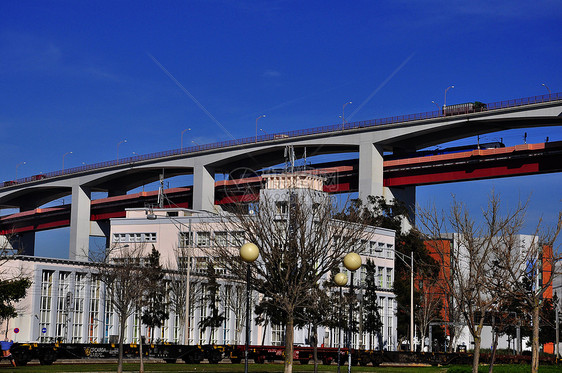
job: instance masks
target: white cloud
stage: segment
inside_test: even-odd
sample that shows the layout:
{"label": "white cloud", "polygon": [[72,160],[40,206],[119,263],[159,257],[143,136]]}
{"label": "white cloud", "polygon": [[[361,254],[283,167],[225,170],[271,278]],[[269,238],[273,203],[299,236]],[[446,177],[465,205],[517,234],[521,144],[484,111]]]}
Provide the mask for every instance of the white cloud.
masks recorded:
{"label": "white cloud", "polygon": [[274,70],[266,70],[263,74],[264,77],[280,77],[281,75],[282,74],[278,71]]}

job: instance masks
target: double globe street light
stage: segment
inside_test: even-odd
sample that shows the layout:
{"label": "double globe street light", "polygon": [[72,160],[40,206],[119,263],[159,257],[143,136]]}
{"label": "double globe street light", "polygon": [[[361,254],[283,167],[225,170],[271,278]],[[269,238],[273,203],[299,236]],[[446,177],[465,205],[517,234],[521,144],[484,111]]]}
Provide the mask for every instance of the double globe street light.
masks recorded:
{"label": "double globe street light", "polygon": [[348,276],[344,273],[340,272],[334,276],[334,281],[339,287],[340,304],[338,318],[338,350],[337,359],[338,373],[340,373],[340,369],[341,365],[340,361],[341,353],[341,317],[342,319],[341,310],[341,305],[343,304],[342,297],[342,287],[346,285],[348,281]]}
{"label": "double globe street light", "polygon": [[247,263],[247,267],[246,280],[247,284],[246,291],[246,327],[245,350],[245,368],[244,372],[247,373],[248,371],[248,355],[249,351],[250,329],[250,290],[251,270],[250,266],[259,256],[259,248],[255,244],[251,243],[245,243],[240,249],[239,255],[242,260]]}
{"label": "double globe street light", "polygon": [[351,339],[352,335],[351,330],[351,324],[353,316],[353,311],[352,307],[351,300],[354,296],[354,282],[353,280],[354,272],[361,267],[362,261],[360,255],[356,253],[352,252],[347,254],[344,258],[343,263],[347,270],[349,270],[351,274],[350,289],[350,300],[349,311],[348,330],[347,334],[348,350],[348,372],[351,373],[351,362],[352,358],[351,353]]}

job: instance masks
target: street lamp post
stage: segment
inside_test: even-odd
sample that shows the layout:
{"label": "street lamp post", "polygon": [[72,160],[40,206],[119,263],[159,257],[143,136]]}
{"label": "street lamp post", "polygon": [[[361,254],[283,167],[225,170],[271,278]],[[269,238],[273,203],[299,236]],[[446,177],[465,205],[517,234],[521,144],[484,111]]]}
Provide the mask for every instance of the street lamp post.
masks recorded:
{"label": "street lamp post", "polygon": [[180,153],[184,152],[183,151],[183,136],[186,131],[192,131],[190,130],[192,129],[188,128],[186,129],[185,129],[181,132]]}
{"label": "street lamp post", "polygon": [[438,114],[439,117],[441,114],[441,110],[438,105],[433,99],[432,102],[437,108]]}
{"label": "street lamp post", "polygon": [[338,352],[337,357],[338,373],[340,373],[340,369],[341,365],[340,361],[341,355],[341,307],[343,303],[342,298],[342,287],[347,284],[348,279],[346,274],[341,272],[334,276],[334,282],[339,286],[340,302],[338,318]]}
{"label": "street lamp post", "polygon": [[549,87],[544,83],[540,84],[545,87],[547,90],[549,94],[549,101],[551,96],[551,91]]}
{"label": "street lamp post", "polygon": [[258,130],[258,121],[261,117],[262,118],[266,117],[266,115],[260,115],[260,116],[256,118],[255,137],[255,142],[257,142]]}
{"label": "street lamp post", "polygon": [[447,95],[447,91],[452,88],[454,88],[454,85],[450,85],[452,86],[447,87],[444,94],[444,99],[443,112],[443,116],[445,116],[446,100]]}
{"label": "street lamp post", "polygon": [[259,257],[259,248],[255,244],[251,243],[245,243],[240,249],[239,253],[242,260],[247,263],[246,282],[247,282],[246,293],[246,327],[245,350],[245,368],[244,372],[247,373],[248,371],[248,355],[249,351],[250,329],[250,291],[251,269],[250,265]]}
{"label": "street lamp post", "polygon": [[352,104],[352,102],[350,101],[343,104],[342,109],[342,132],[345,128],[345,108],[348,104]]}
{"label": "street lamp post", "polygon": [[15,174],[15,180],[17,180],[18,169],[20,165],[24,165],[27,163],[24,161],[22,162],[21,162],[16,165]]}
{"label": "street lamp post", "polygon": [[351,340],[352,335],[351,330],[351,325],[353,317],[352,307],[351,300],[354,295],[354,291],[353,286],[354,286],[353,279],[354,271],[360,268],[362,264],[360,255],[356,253],[352,252],[347,254],[344,258],[343,262],[345,267],[351,272],[350,291],[350,301],[349,310],[348,329],[347,335],[348,349],[348,373],[352,372],[351,371],[351,362],[352,358],[351,349],[352,345]]}
{"label": "street lamp post", "polygon": [[119,147],[122,143],[126,143],[128,141],[125,139],[117,143],[117,160],[119,160]]}
{"label": "street lamp post", "polygon": [[560,301],[559,299],[557,304],[556,302],[556,363],[558,363],[558,359],[560,358],[560,316],[559,312],[560,306]]}
{"label": "street lamp post", "polygon": [[65,157],[70,154],[72,154],[72,151],[68,152],[64,154],[63,153],[62,162],[62,170],[64,173],[65,168],[64,161],[65,161]]}

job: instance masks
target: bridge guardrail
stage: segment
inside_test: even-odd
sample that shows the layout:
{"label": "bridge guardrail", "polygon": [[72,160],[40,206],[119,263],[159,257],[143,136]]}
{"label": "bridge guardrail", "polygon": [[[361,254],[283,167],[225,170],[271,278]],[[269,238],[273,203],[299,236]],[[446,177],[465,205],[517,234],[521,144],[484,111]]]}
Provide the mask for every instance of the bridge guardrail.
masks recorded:
{"label": "bridge guardrail", "polygon": [[[136,162],[204,151],[234,146],[245,145],[317,134],[335,132],[384,125],[409,122],[419,120],[438,118],[443,116],[443,110],[434,110],[434,111],[352,122],[348,123],[316,127],[271,134],[267,134],[206,144],[159,152],[108,161],[40,174],[5,182],[0,185],[0,189],[10,186],[39,180],[39,179],[55,177],[115,166],[132,164]],[[488,111],[528,105],[562,100],[562,93],[554,93],[544,95],[534,96],[489,103],[480,111]],[[468,112],[456,112],[452,115],[447,114],[447,116],[455,116],[468,114]]]}

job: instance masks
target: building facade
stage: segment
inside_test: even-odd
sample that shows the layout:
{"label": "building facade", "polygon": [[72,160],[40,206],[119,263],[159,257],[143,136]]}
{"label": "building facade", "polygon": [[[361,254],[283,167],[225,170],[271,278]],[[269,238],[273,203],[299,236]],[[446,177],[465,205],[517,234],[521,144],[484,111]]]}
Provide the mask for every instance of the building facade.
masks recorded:
{"label": "building facade", "polygon": [[[196,344],[240,344],[245,342],[241,296],[245,296],[245,282],[241,279],[233,278],[218,268],[219,286],[216,303],[225,319],[219,328],[200,329],[198,323],[210,313],[209,298],[205,296],[207,289],[207,263],[211,257],[215,245],[229,245],[236,249],[245,242],[244,231],[226,230],[219,222],[221,214],[182,208],[141,209],[127,209],[125,218],[112,219],[110,235],[112,248],[140,247],[149,252],[153,246],[160,254],[161,265],[170,271],[188,275],[187,298],[188,320],[186,325],[171,306],[168,320],[152,331],[142,326],[142,336],[151,341]],[[83,262],[25,257],[10,262],[15,267],[25,267],[34,282],[27,296],[20,304],[20,317],[10,321],[6,328],[15,341],[60,341],[78,343],[105,343],[117,341],[118,321],[94,266]],[[393,291],[394,271],[394,231],[375,227],[368,227],[369,235],[354,249],[362,254],[363,262],[369,259],[376,263],[378,284],[377,295],[383,327],[380,337],[373,338],[367,334],[355,335],[352,342],[355,347],[396,349],[396,303]],[[267,177],[261,200],[275,201],[281,219],[289,201],[287,190],[307,190],[308,203],[314,204],[316,196],[324,195],[321,178],[308,174],[292,174]],[[284,345],[284,330],[282,325],[265,324],[251,326],[251,344]],[[319,345],[338,347],[338,330],[320,327],[318,331]],[[125,342],[139,341],[139,315],[135,313],[129,317],[125,334]],[[295,329],[295,344],[309,345],[309,328]],[[363,265],[356,273],[354,284],[360,291],[364,285],[366,269]],[[260,295],[252,292],[252,304],[258,303]],[[14,333],[16,327],[20,333]],[[342,264],[341,271],[346,271]]]}

